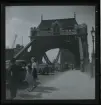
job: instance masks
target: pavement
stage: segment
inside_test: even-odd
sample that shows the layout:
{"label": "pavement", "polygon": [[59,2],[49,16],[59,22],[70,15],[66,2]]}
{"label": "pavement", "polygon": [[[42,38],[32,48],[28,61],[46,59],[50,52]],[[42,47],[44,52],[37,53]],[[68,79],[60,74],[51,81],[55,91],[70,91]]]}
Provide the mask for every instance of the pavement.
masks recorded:
{"label": "pavement", "polygon": [[73,99],[95,99],[95,78],[90,78],[90,76],[89,76],[85,73],[75,70],[76,71],[72,71],[64,72],[66,73],[62,75],[54,81],[51,82],[44,85],[45,86],[49,86],[57,88],[57,91],[55,91],[49,94],[43,94],[43,98],[46,99],[67,99],[65,100],[70,99],[68,100]]}
{"label": "pavement", "polygon": [[[38,85],[39,83],[38,87],[47,83],[53,80],[65,72],[59,72],[55,71],[54,73],[49,73],[49,75],[44,74],[46,75],[38,75],[39,80],[38,81]],[[26,89],[19,89],[17,95],[16,99],[20,98],[19,97],[19,94],[23,94],[24,93],[29,94],[29,91],[28,93],[27,88],[23,87]],[[10,92],[8,88],[6,88],[6,99],[10,99]],[[23,99],[21,96],[20,99]],[[30,91],[30,93],[31,93],[31,92]],[[35,95],[35,92],[34,93]],[[25,97],[26,97],[26,96],[25,95]]]}
{"label": "pavement", "polygon": [[55,75],[43,76],[39,76],[39,77],[41,84],[39,84],[37,88],[35,88],[32,92],[28,92],[25,88],[25,90],[22,90],[18,91],[17,96],[15,99],[22,100],[32,100],[43,99],[41,100],[48,99],[64,99],[68,100],[73,99],[95,99],[95,78],[90,78],[87,74],[82,72],[79,70],[72,70],[68,71],[55,73]]}

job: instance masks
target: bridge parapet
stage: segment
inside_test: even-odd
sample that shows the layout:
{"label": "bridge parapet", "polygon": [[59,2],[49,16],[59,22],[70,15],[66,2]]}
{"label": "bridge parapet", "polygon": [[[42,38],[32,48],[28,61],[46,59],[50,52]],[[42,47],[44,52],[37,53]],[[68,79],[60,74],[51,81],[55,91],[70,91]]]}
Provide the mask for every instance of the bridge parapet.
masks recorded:
{"label": "bridge parapet", "polygon": [[83,23],[83,24],[76,25],[78,24],[74,25],[74,27],[71,27],[71,25],[68,29],[64,29],[60,27],[59,31],[54,31],[52,27],[47,29],[40,30],[39,28],[33,27],[35,28],[31,27],[31,31],[30,35],[31,41],[34,37],[35,36],[47,36],[60,35],[87,35],[87,25]]}

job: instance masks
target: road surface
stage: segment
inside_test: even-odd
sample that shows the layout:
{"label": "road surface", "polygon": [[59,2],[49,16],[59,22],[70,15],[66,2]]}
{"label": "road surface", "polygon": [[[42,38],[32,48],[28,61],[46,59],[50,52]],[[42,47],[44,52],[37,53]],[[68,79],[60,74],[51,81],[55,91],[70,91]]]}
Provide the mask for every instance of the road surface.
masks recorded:
{"label": "road surface", "polygon": [[78,70],[71,70],[69,71],[56,73],[56,75],[52,75],[45,77],[45,75],[43,80],[41,79],[44,77],[40,76],[39,79],[43,81],[39,86],[31,92],[29,92],[26,90],[19,91],[16,98],[15,99],[27,100],[46,99],[64,99],[68,100],[73,99],[95,99],[95,80],[94,78],[90,78],[86,73],[83,73]]}
{"label": "road surface", "polygon": [[[49,82],[53,80],[65,72],[59,72],[55,71],[54,73],[49,73],[49,75],[44,74],[46,75],[38,75],[38,77],[40,81],[41,85],[45,85],[44,84]],[[10,94],[9,89],[6,88],[6,99],[10,99]],[[26,91],[26,89],[23,90],[22,89],[18,90],[18,93],[22,92],[20,93],[22,93]]]}

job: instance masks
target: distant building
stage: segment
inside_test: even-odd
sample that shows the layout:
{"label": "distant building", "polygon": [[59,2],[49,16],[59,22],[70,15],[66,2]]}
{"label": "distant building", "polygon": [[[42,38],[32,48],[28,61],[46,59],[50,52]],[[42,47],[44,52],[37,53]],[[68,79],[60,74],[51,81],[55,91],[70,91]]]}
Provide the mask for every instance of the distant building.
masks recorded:
{"label": "distant building", "polygon": [[23,45],[22,47],[19,43],[18,45],[17,43],[16,48],[6,48],[6,60],[11,60],[15,54],[16,54],[23,48],[25,47]]}
{"label": "distant building", "polygon": [[14,54],[14,49],[9,49],[11,48],[7,49],[6,50],[6,60],[11,60],[9,59],[13,58]]}
{"label": "distant building", "polygon": [[16,48],[14,50],[15,55],[16,54],[23,48],[25,47],[19,44],[16,44]]}

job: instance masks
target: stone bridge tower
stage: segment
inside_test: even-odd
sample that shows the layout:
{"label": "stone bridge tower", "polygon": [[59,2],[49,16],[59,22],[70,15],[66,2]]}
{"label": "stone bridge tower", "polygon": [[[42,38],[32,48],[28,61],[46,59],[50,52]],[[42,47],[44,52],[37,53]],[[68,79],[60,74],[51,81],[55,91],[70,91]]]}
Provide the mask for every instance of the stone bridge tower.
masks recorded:
{"label": "stone bridge tower", "polygon": [[[81,68],[79,67],[83,68],[82,71],[84,71],[84,68],[86,70],[87,65],[89,62],[88,44],[87,37],[88,33],[87,32],[87,26],[88,25],[84,24],[79,25],[76,20],[76,14],[74,18],[63,19],[59,19],[45,20],[41,20],[41,22],[37,28],[33,27],[35,28],[31,28],[31,35],[30,37],[31,41],[34,37],[35,36],[54,36],[63,35],[67,35],[71,37],[73,36],[77,38],[78,38],[80,56],[79,60],[80,60],[78,64],[77,65],[78,67],[76,68]],[[62,56],[65,50],[62,49],[61,52],[61,56],[62,60],[61,63],[62,63],[64,58]],[[72,43],[74,42],[69,42]],[[33,49],[33,46],[32,47]],[[74,47],[75,49],[75,46]]]}

